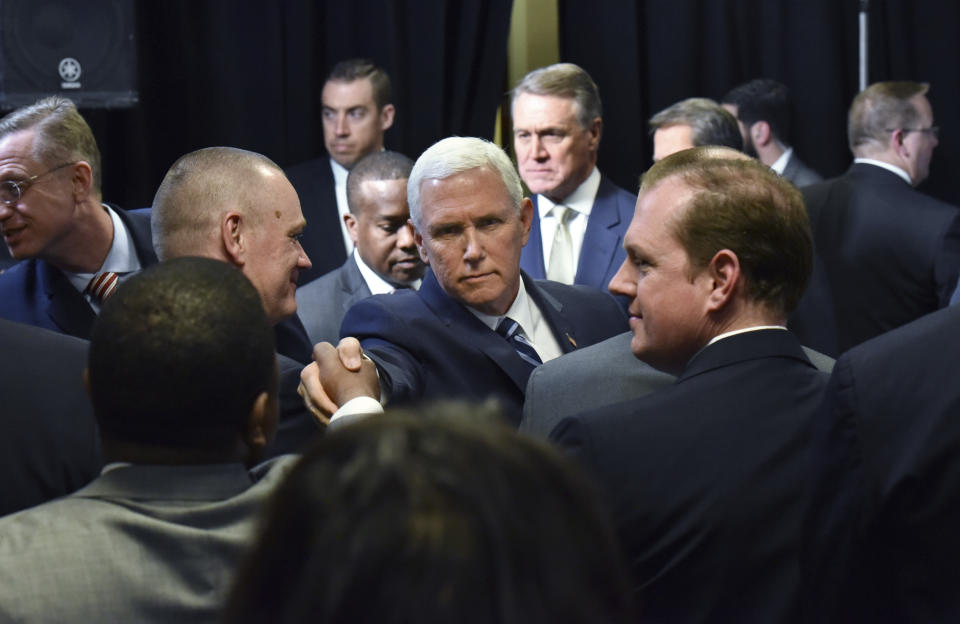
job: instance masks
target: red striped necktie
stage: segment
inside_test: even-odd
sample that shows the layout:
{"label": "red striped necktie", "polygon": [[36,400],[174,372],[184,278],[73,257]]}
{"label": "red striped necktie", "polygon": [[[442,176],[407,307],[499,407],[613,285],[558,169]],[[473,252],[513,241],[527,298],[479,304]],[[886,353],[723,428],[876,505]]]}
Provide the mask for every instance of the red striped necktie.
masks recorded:
{"label": "red striped necktie", "polygon": [[98,305],[102,305],[115,291],[119,283],[119,273],[107,271],[95,275],[86,286],[84,293],[89,295]]}

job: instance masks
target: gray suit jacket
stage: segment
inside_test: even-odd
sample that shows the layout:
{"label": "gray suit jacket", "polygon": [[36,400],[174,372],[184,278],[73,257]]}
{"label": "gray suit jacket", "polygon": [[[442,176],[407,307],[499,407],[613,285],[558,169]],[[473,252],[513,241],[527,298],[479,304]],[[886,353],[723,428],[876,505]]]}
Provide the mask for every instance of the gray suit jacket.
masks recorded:
{"label": "gray suit jacket", "polygon": [[354,303],[372,295],[354,259],[351,254],[342,266],[311,282],[297,289],[298,314],[312,343],[329,342],[336,344],[339,338],[340,325],[347,311]]}
{"label": "gray suit jacket", "polygon": [[0,519],[0,622],[216,622],[236,568],[253,540],[256,518],[263,501],[296,459],[287,455],[248,472],[241,464],[178,466],[128,465],[111,470],[74,494]]}
{"label": "gray suit jacket", "polygon": [[[519,431],[537,437],[546,438],[561,419],[592,409],[623,402],[649,394],[674,382],[676,378],[636,359],[630,349],[632,333],[628,331],[591,346],[571,352],[537,367],[528,380],[522,418]],[[821,371],[831,372],[835,360],[804,346],[805,352],[812,363]]]}
{"label": "gray suit jacket", "polygon": [[783,172],[782,177],[788,180],[798,188],[817,183],[823,180],[822,176],[801,161],[794,152],[788,160]]}

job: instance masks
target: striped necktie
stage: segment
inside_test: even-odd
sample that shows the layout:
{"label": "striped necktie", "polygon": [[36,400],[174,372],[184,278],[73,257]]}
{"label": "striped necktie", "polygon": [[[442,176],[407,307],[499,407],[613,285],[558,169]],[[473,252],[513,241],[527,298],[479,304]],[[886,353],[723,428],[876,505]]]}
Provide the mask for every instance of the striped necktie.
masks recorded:
{"label": "striped necktie", "polygon": [[532,367],[538,367],[542,362],[536,351],[521,333],[519,324],[514,320],[508,317],[503,317],[498,324],[496,328],[496,332],[505,338],[513,347],[521,358]]}
{"label": "striped necktie", "polygon": [[89,295],[98,305],[102,305],[115,291],[119,283],[119,273],[108,271],[94,275],[84,290],[84,294]]}

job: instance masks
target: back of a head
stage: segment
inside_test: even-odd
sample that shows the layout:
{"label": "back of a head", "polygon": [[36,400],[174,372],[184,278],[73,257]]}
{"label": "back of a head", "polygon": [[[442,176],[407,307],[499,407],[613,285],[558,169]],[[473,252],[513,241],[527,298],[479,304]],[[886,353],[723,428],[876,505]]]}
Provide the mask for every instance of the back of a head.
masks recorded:
{"label": "back of a head", "polygon": [[602,117],[602,105],[597,86],[588,73],[580,67],[571,63],[558,63],[534,70],[525,75],[512,91],[511,106],[520,94],[525,93],[542,96],[553,96],[573,99],[576,104],[578,122],[584,128],[590,128],[594,119]]}
{"label": "back of a head", "polygon": [[350,82],[368,78],[371,82],[374,101],[379,111],[385,106],[392,103],[392,89],[390,79],[385,70],[375,64],[371,59],[363,58],[354,58],[338,62],[331,70],[327,77],[325,82]]}
{"label": "back of a head", "polygon": [[179,158],[169,169],[157,191],[152,204],[151,221],[154,249],[161,260],[192,255],[207,255],[211,240],[219,239],[220,218],[225,211],[234,210],[247,213],[248,217],[256,219],[259,214],[256,209],[256,195],[263,177],[256,174],[262,170],[283,172],[274,162],[261,154],[233,147],[210,147],[191,152]]}
{"label": "back of a head", "polygon": [[155,265],[127,280],[105,304],[93,327],[89,356],[89,376],[92,404],[105,441],[170,450],[185,449],[218,452],[234,448],[256,397],[264,391],[275,393],[275,357],[272,331],[265,316],[259,295],[242,273],[226,263],[203,258],[180,258]]}
{"label": "back of a head", "polygon": [[424,151],[416,161],[410,174],[407,187],[408,202],[412,221],[419,230],[421,219],[420,186],[427,179],[444,179],[473,169],[486,168],[498,174],[502,180],[518,212],[520,212],[523,193],[520,178],[511,160],[498,145],[484,139],[472,137],[449,137],[439,141]]}
{"label": "back of a head", "polygon": [[759,121],[766,121],[770,126],[775,137],[785,144],[789,144],[790,138],[790,113],[789,92],[786,86],[781,83],[771,79],[754,79],[730,90],[721,100],[721,104],[731,104],[737,106],[737,118],[746,125],[749,126]]}
{"label": "back of a head", "polygon": [[895,129],[916,127],[920,120],[920,115],[912,100],[917,96],[925,95],[929,89],[929,84],[907,81],[891,81],[874,83],[858,94],[853,100],[848,117],[848,140],[851,151],[855,156],[867,156],[885,149],[891,132]]}
{"label": "back of a head", "polygon": [[677,152],[655,163],[641,178],[641,193],[669,178],[677,177],[695,193],[673,223],[673,232],[689,256],[691,267],[696,270],[704,268],[718,251],[727,248],[736,254],[746,281],[746,298],[761,303],[784,318],[795,308],[806,287],[812,268],[813,244],[809,221],[801,194],[794,186],[758,161],[714,147],[700,147]]}
{"label": "back of a head", "polygon": [[36,134],[34,143],[35,159],[51,168],[69,163],[84,161],[88,163],[92,171],[94,192],[99,197],[101,186],[101,157],[92,131],[71,100],[58,96],[52,96],[39,100],[31,105],[17,109],[0,119],[0,138],[25,130],[34,130]]}
{"label": "back of a head", "polygon": [[347,196],[350,212],[356,214],[357,197],[363,183],[369,181],[396,180],[409,179],[414,162],[410,158],[397,152],[385,150],[369,154],[358,161],[350,171],[347,180]]}
{"label": "back of a head", "polygon": [[649,122],[651,136],[658,129],[676,125],[686,125],[691,127],[694,147],[712,145],[728,147],[739,150],[743,150],[743,141],[736,118],[720,105],[707,98],[688,98],[672,105],[654,115]]}
{"label": "back of a head", "polygon": [[579,472],[547,444],[522,438],[496,423],[490,409],[448,403],[407,415],[395,414],[358,423],[331,433],[307,454],[275,493],[259,544],[238,579],[228,611],[227,622],[302,622],[322,620],[330,624],[361,622],[476,623],[601,623],[625,621],[628,601],[626,577],[609,522],[598,512],[598,502]]}

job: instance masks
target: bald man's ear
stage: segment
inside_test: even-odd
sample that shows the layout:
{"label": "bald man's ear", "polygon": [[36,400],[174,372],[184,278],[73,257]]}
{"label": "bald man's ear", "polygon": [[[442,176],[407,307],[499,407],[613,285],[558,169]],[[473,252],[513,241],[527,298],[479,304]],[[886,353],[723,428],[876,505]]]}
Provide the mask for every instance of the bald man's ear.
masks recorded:
{"label": "bald man's ear", "polygon": [[242,268],[244,264],[244,237],[243,227],[244,223],[242,215],[236,212],[227,212],[223,217],[221,221],[221,238],[225,255],[230,262],[236,266]]}
{"label": "bald man's ear", "polygon": [[709,275],[711,282],[707,303],[707,311],[717,311],[724,308],[736,294],[738,286],[741,280],[741,272],[738,258],[734,252],[728,249],[722,249],[714,255],[706,269]]}

